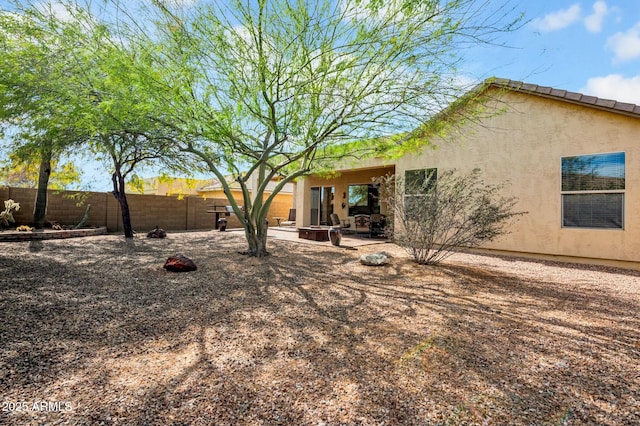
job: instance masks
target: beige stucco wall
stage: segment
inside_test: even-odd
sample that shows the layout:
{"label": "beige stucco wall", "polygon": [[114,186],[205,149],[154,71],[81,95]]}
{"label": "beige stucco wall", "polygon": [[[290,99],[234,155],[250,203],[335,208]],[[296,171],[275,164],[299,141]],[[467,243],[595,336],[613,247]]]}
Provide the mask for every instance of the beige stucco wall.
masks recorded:
{"label": "beige stucco wall", "polygon": [[[487,248],[517,252],[586,258],[640,262],[640,140],[640,120],[635,118],[560,101],[513,92],[500,93],[506,102],[498,106],[507,110],[482,121],[482,126],[470,126],[454,141],[434,140],[439,149],[427,149],[416,155],[407,155],[397,162],[396,172],[403,175],[405,170],[432,167],[442,170],[452,168],[465,172],[477,167],[481,169],[487,183],[498,183],[509,179],[508,195],[516,195],[520,199],[517,209],[530,212],[510,228],[512,232],[489,244]],[[561,228],[561,157],[624,151],[626,158],[625,230],[617,230]]]}

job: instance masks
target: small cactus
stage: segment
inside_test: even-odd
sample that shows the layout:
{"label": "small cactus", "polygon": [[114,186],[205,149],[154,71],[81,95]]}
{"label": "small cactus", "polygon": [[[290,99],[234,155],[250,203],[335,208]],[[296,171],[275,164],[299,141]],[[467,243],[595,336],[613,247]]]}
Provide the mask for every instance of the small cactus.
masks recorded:
{"label": "small cactus", "polygon": [[0,212],[0,228],[4,228],[8,227],[10,223],[15,223],[15,220],[13,216],[13,211],[18,211],[20,207],[20,204],[15,202],[11,199],[4,201],[5,209],[4,211]]}

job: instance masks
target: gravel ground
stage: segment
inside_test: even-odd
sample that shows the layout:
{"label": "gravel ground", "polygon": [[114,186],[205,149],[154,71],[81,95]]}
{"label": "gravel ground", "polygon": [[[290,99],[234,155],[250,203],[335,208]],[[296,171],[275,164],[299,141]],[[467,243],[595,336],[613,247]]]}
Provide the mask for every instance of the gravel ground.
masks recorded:
{"label": "gravel ground", "polygon": [[[270,240],[271,256],[261,260],[237,254],[246,247],[241,236],[214,232],[170,234],[166,240],[137,239],[128,242],[116,235],[30,243],[0,243],[0,395],[2,424],[220,425],[640,425],[640,274],[633,271],[457,253],[438,268],[414,265],[398,247],[387,243],[350,250]],[[198,271],[180,274],[163,271],[164,259],[179,252],[195,260]],[[358,263],[358,255],[384,250],[394,256],[390,265],[369,268]]]}

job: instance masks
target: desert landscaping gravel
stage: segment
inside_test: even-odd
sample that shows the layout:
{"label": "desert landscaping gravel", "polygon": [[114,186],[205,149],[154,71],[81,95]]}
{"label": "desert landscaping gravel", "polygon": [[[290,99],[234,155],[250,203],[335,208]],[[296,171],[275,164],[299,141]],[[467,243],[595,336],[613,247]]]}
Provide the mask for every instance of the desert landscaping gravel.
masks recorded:
{"label": "desert landscaping gravel", "polygon": [[[483,255],[456,254],[439,267],[418,266],[394,244],[367,245],[353,250],[270,239],[268,258],[254,259],[237,253],[247,248],[241,235],[217,232],[170,233],[165,240],[136,238],[128,242],[116,235],[36,242],[0,243],[0,424],[15,425],[612,425],[640,425],[640,275],[637,271]],[[197,263],[197,272],[171,273],[161,268],[166,258],[179,252]],[[392,255],[389,265],[372,268],[358,263],[359,255],[381,251]]]}

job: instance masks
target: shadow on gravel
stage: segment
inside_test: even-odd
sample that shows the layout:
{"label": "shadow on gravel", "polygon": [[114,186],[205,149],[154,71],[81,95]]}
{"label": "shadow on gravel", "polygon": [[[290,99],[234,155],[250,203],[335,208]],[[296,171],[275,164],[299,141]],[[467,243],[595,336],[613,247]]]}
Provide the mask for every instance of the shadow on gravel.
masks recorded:
{"label": "shadow on gravel", "polygon": [[[73,405],[71,412],[0,412],[0,422],[99,424],[368,424],[625,424],[640,423],[637,407],[640,386],[637,365],[640,360],[637,334],[640,324],[638,300],[594,290],[577,292],[550,282],[529,280],[472,267],[450,266],[428,269],[398,258],[388,267],[368,268],[357,263],[357,254],[277,241],[271,242],[273,255],[259,260],[237,254],[243,239],[215,232],[164,240],[136,239],[128,244],[120,239],[67,243],[45,242],[38,252],[29,252],[26,244],[0,257],[0,325],[0,392],[7,401],[69,400]],[[200,269],[188,274],[170,274],[161,269],[165,258],[180,251],[193,259]]]}

